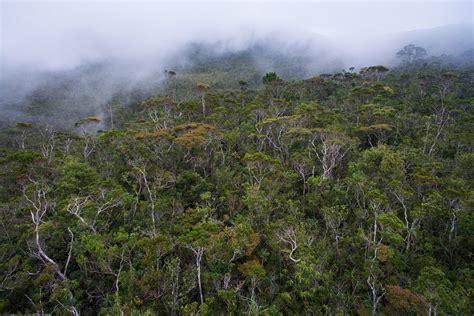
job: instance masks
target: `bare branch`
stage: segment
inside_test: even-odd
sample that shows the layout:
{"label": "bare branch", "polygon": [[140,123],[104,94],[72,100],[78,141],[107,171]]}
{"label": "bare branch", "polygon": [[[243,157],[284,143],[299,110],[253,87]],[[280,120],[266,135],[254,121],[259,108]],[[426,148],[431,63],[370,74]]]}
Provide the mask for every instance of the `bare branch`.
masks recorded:
{"label": "bare branch", "polygon": [[289,227],[285,232],[285,236],[284,236],[280,234],[277,235],[280,240],[286,243],[290,244],[291,250],[289,256],[290,260],[296,263],[300,261],[302,259],[295,259],[293,256],[298,247],[296,239],[296,235],[295,231],[293,227]]}

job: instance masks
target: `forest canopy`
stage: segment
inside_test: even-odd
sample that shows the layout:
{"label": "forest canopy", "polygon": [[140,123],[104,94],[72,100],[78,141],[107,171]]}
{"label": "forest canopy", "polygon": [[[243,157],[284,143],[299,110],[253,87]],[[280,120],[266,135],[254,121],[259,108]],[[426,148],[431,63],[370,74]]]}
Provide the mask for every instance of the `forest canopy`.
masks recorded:
{"label": "forest canopy", "polygon": [[273,71],[261,76],[256,86],[229,72],[225,77],[235,86],[217,87],[208,79],[218,70],[208,68],[209,77],[169,70],[162,90],[156,96],[115,96],[100,117],[91,112],[68,130],[25,120],[1,132],[0,167],[0,313],[183,315],[262,314],[266,315],[427,314],[469,315],[473,313],[474,150],[474,67],[451,57],[426,59],[424,49],[410,44],[398,52],[403,64],[392,69],[380,64],[297,80],[286,80]]}

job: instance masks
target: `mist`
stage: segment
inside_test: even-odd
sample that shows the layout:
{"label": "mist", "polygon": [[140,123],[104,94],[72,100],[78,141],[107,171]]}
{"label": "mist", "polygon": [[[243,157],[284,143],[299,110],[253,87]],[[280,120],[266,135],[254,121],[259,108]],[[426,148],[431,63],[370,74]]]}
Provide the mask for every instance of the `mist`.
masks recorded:
{"label": "mist", "polygon": [[[103,106],[116,92],[137,88],[153,92],[164,77],[164,69],[192,67],[196,60],[190,57],[190,49],[197,46],[210,58],[252,50],[252,64],[262,73],[276,69],[275,59],[282,56],[301,62],[297,76],[289,72],[286,79],[298,76],[310,76],[325,72],[339,71],[348,67],[361,67],[373,64],[396,65],[395,52],[402,46],[412,42],[427,48],[429,55],[458,54],[473,48],[472,3],[451,1],[323,2],[274,3],[268,2],[164,2],[80,1],[76,2],[56,1],[8,1],[1,1],[0,70],[0,108],[2,117],[16,120],[25,115],[18,109],[34,91],[62,81],[65,77],[71,79],[71,86],[61,97],[69,104],[86,109],[85,112],[101,116]],[[83,99],[76,102],[68,102],[79,95],[88,95],[86,105]],[[89,65],[98,65],[92,71]]]}

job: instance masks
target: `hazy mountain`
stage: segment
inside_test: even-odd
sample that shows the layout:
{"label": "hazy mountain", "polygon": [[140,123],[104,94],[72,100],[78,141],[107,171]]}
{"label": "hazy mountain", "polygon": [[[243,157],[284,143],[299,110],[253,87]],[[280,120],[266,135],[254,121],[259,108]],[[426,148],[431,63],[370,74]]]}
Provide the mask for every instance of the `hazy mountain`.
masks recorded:
{"label": "hazy mountain", "polygon": [[[165,69],[177,70],[179,77],[190,86],[199,81],[208,82],[216,88],[238,88],[238,80],[245,80],[255,88],[260,84],[262,75],[275,70],[284,80],[293,80],[307,78],[321,73],[334,72],[354,66],[361,67],[373,64],[385,64],[392,68],[400,61],[395,58],[395,52],[410,42],[426,48],[429,56],[446,54],[459,55],[471,49],[473,45],[472,24],[462,24],[398,33],[356,44],[347,44],[316,34],[307,34],[296,39],[292,39],[286,34],[276,32],[266,37],[237,44],[231,41],[195,42],[184,46],[174,54],[159,62],[112,60],[83,65],[69,70],[36,72],[24,70],[11,71],[0,79],[0,107],[2,114],[0,119],[3,123],[24,120],[38,120],[55,124],[64,127],[72,126],[75,120],[87,115],[102,115],[107,104],[111,99],[120,95],[123,103],[132,92],[136,97],[159,93]],[[465,54],[463,59],[468,59],[470,55]]]}

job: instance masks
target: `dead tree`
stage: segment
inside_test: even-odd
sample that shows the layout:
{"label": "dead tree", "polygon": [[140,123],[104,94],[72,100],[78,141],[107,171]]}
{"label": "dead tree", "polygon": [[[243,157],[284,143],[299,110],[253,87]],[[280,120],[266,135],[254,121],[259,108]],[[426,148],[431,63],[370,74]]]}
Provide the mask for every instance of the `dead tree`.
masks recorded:
{"label": "dead tree", "polygon": [[35,245],[37,249],[37,253],[36,255],[44,264],[52,267],[55,273],[59,278],[62,281],[66,284],[66,289],[68,293],[68,298],[71,302],[70,306],[66,307],[73,315],[78,316],[79,312],[72,303],[73,299],[74,299],[73,294],[69,286],[69,280],[67,277],[67,269],[72,256],[72,253],[74,238],[72,231],[68,228],[71,238],[68,255],[63,272],[58,263],[51,258],[46,252],[42,246],[43,242],[40,235],[40,227],[47,212],[52,206],[48,201],[46,197],[48,190],[43,187],[39,184],[30,179],[34,186],[35,187],[32,193],[27,192],[25,185],[23,188],[23,195],[28,204],[31,206],[30,213],[31,219],[35,229]]}

